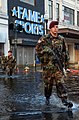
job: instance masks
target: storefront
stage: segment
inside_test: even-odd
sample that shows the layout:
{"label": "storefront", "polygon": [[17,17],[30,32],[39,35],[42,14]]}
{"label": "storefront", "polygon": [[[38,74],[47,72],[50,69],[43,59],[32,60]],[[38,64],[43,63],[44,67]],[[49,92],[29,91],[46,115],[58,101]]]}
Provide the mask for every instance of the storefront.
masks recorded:
{"label": "storefront", "polygon": [[79,31],[77,30],[75,30],[71,28],[72,29],[66,28],[61,28],[63,29],[59,29],[59,33],[64,36],[65,39],[67,43],[70,56],[70,63],[78,63],[79,59]]}
{"label": "storefront", "polygon": [[[17,2],[14,2],[11,4],[10,0],[9,0],[9,4],[10,3],[8,7],[9,7],[9,31],[10,45],[11,49],[12,49],[15,56],[17,60],[17,64],[25,64],[27,62],[28,64],[32,64],[32,66],[35,62],[35,48],[37,41],[44,33],[44,0],[40,3],[36,2],[31,4],[31,5],[28,3],[24,2],[21,0],[17,0]],[[40,8],[41,6],[41,10]]]}

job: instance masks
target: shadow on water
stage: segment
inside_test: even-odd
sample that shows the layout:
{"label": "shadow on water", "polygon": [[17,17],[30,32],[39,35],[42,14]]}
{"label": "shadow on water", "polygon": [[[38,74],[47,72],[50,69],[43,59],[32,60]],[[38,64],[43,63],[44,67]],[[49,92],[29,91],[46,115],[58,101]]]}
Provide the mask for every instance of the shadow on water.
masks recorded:
{"label": "shadow on water", "polygon": [[69,116],[67,112],[66,113],[62,114],[64,113],[57,114],[53,113],[55,114],[49,113],[45,113],[43,114],[44,120],[70,120],[74,117],[73,116]]}

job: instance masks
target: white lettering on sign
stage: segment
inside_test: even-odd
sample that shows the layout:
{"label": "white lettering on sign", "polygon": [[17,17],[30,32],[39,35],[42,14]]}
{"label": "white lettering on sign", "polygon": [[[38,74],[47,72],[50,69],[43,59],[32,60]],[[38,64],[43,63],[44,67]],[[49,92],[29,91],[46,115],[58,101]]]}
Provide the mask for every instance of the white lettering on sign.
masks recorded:
{"label": "white lettering on sign", "polygon": [[12,16],[17,18],[15,21],[16,27],[18,24],[22,25],[22,27],[26,33],[31,34],[39,35],[43,35],[44,33],[44,28],[42,24],[43,22],[44,24],[44,16],[39,13],[40,12],[33,11],[29,9],[24,8],[19,6],[15,7],[13,7],[12,12]]}

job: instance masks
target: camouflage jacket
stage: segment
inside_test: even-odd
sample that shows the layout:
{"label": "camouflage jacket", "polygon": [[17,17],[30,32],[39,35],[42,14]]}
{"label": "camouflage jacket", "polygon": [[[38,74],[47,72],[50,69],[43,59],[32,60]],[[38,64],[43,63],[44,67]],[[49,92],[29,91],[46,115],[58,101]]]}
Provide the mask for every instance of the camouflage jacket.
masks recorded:
{"label": "camouflage jacket", "polygon": [[69,55],[67,49],[67,44],[65,42],[64,38],[61,36],[60,35],[56,38],[55,38],[50,34],[49,34],[42,36],[38,41],[36,47],[36,52],[39,59],[43,65],[51,65],[55,63],[53,62],[56,62],[55,56],[52,54],[52,50],[55,50],[56,52],[56,53],[61,61],[61,65],[62,64],[66,67],[67,67],[69,59]]}
{"label": "camouflage jacket", "polygon": [[5,69],[5,62],[6,58],[3,54],[1,57],[1,67],[4,71]]}
{"label": "camouflage jacket", "polygon": [[4,65],[5,63],[5,59],[7,58],[3,55],[2,57],[1,55],[1,65]]}
{"label": "camouflage jacket", "polygon": [[14,57],[10,57],[6,56],[5,63],[5,67],[8,67],[10,69],[14,69],[14,68],[16,65],[16,59]]}

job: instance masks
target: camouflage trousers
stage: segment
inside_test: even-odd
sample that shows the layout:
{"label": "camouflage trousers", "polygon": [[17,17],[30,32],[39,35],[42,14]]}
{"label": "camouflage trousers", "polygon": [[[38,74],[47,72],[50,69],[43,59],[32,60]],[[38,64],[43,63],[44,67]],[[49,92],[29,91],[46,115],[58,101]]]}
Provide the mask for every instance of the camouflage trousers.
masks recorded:
{"label": "camouflage trousers", "polygon": [[12,75],[14,71],[14,69],[7,67],[6,68],[6,74],[10,76],[12,76]]}
{"label": "camouflage trousers", "polygon": [[63,75],[61,71],[59,71],[56,67],[52,68],[45,68],[44,66],[43,70],[43,74],[41,75],[43,75],[44,85],[44,93],[46,98],[50,98],[50,97],[52,93],[52,89],[53,85],[56,85],[56,89],[58,97],[62,99],[67,99],[67,94],[66,89],[63,82],[61,81],[65,81],[61,79],[63,79]]}

